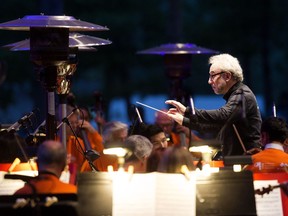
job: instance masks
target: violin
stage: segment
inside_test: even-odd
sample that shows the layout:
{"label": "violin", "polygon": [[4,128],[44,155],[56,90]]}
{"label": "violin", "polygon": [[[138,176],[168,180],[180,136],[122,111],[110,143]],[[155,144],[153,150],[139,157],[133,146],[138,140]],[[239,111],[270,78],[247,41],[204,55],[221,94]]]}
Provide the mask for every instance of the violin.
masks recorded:
{"label": "violin", "polygon": [[280,183],[282,184],[271,186],[273,185],[268,185],[268,187],[262,187],[261,189],[257,189],[254,191],[255,193],[256,194],[264,196],[262,195],[267,194],[268,194],[274,190],[275,188],[279,188],[280,187],[282,189],[286,196],[288,196],[288,182],[283,182],[285,183]]}

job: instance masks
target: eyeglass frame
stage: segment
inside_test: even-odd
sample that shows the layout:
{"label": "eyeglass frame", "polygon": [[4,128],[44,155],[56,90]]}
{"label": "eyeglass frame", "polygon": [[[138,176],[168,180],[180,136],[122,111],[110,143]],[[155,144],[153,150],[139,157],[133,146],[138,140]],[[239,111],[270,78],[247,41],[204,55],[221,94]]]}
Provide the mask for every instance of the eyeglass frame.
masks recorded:
{"label": "eyeglass frame", "polygon": [[209,76],[209,80],[212,80],[213,81],[215,76],[225,73],[227,73],[225,71],[221,71],[221,72],[213,74],[210,74]]}

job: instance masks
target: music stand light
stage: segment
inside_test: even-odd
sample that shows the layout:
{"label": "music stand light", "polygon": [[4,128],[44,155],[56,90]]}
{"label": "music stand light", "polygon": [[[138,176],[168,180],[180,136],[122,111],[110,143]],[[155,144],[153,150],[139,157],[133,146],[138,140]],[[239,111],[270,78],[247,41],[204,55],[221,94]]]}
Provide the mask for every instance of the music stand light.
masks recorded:
{"label": "music stand light", "polygon": [[123,170],[124,168],[125,158],[129,158],[132,154],[133,152],[133,148],[131,145],[121,142],[108,142],[107,144],[106,142],[103,152],[105,154],[112,155],[116,155],[118,159],[118,171]]}

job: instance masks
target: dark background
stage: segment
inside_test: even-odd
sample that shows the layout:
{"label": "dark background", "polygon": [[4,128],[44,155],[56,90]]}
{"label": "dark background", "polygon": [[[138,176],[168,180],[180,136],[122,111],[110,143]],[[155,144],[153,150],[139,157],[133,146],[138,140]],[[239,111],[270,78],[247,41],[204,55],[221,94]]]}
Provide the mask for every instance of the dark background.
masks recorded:
{"label": "dark background", "polygon": [[[244,72],[244,81],[257,95],[261,95],[265,100],[265,107],[260,111],[264,117],[272,114],[272,103],[276,104],[279,115],[284,115],[287,110],[287,94],[288,90],[287,79],[288,36],[287,23],[288,1],[280,0],[233,0],[133,0],[43,0],[39,1],[33,0],[2,0],[0,4],[0,23],[22,18],[27,15],[38,15],[42,12],[46,15],[63,15],[72,16],[80,20],[108,27],[110,31],[100,32],[80,32],[84,34],[111,40],[111,45],[97,47],[98,52],[83,52],[79,54],[79,60],[78,69],[73,77],[72,90],[79,105],[91,106],[95,103],[93,95],[95,91],[102,91],[107,110],[110,102],[116,98],[123,98],[129,106],[132,94],[147,95],[168,94],[169,88],[169,82],[164,72],[163,65],[163,56],[153,55],[143,55],[135,54],[139,51],[169,43],[193,43],[199,46],[231,54],[239,59]],[[45,114],[45,91],[38,81],[32,64],[29,59],[29,52],[12,52],[5,49],[0,49],[0,70],[1,74],[0,85],[0,123],[12,123],[24,113],[31,111],[35,107],[39,107],[42,113]],[[191,61],[191,76],[184,81],[183,86],[188,95],[213,95],[211,88],[207,83],[208,77],[208,55],[193,55]],[[29,32],[0,30],[0,46],[29,38]]]}

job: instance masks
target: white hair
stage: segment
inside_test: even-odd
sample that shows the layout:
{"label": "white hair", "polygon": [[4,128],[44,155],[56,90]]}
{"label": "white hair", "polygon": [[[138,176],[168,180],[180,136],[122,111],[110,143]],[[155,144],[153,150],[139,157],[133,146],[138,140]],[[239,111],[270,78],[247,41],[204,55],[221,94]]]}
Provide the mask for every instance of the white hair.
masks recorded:
{"label": "white hair", "polygon": [[227,53],[223,54],[215,55],[209,58],[209,64],[216,64],[217,66],[220,70],[232,73],[233,77],[238,81],[242,81],[241,82],[244,80],[243,71],[237,58],[234,57],[229,54],[225,54]]}
{"label": "white hair", "polygon": [[127,130],[128,130],[128,128],[127,124],[125,124],[119,121],[113,121],[109,122],[105,124],[104,123],[103,130],[102,134],[104,142],[111,141],[113,141],[110,139],[112,139],[114,132],[118,131]]}
{"label": "white hair", "polygon": [[131,135],[125,140],[125,144],[128,145],[133,146],[133,152],[136,157],[140,160],[142,160],[150,155],[152,151],[153,146],[149,139],[143,136],[139,135]]}

